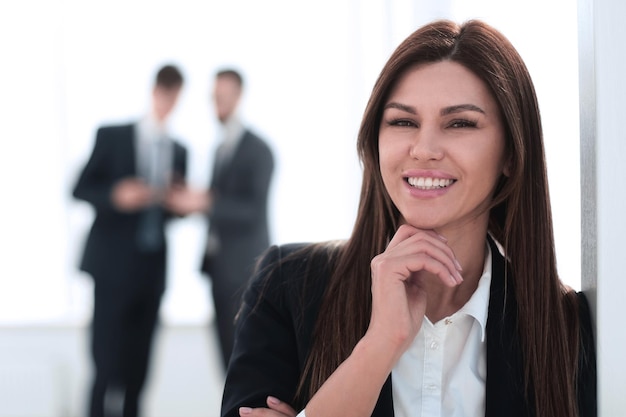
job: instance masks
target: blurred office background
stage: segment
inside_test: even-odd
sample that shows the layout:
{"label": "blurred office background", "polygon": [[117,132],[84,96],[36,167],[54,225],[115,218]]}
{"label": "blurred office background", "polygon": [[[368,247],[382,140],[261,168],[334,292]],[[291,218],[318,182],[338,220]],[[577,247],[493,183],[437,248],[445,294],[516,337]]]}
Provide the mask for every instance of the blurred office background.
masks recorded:
{"label": "blurred office background", "polygon": [[[3,201],[0,232],[0,417],[82,416],[90,374],[86,333],[91,310],[91,282],[77,270],[78,257],[93,214],[89,206],[71,199],[72,184],[90,152],[97,125],[134,119],[145,112],[155,69],[164,62],[174,62],[183,69],[186,80],[180,103],[172,117],[172,129],[190,149],[190,181],[199,186],[207,185],[216,128],[210,96],[213,71],[225,65],[241,68],[247,82],[242,109],[243,118],[271,142],[278,164],[271,194],[271,222],[273,243],[344,238],[350,234],[360,187],[360,169],[355,150],[356,131],[374,80],[393,48],[420,24],[442,16],[460,21],[480,17],[503,31],[520,51],[535,81],[543,117],[560,274],[571,287],[581,288],[578,15],[576,2],[570,0],[510,2],[491,0],[319,0],[310,2],[287,0],[172,1],[168,0],[83,1],[75,0],[8,1],[0,3],[0,113],[2,137],[0,144],[0,182]],[[213,335],[210,283],[197,271],[205,236],[204,218],[196,215],[171,224],[171,262],[152,370],[146,393],[146,415],[153,417],[218,416],[222,377],[216,370],[217,348]]]}

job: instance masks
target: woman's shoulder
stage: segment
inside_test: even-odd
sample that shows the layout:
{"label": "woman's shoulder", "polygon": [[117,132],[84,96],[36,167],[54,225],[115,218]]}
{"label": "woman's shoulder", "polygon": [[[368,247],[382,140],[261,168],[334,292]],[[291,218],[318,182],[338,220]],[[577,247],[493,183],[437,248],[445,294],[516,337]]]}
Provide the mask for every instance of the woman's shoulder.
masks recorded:
{"label": "woman's shoulder", "polygon": [[290,243],[271,246],[263,253],[256,264],[255,272],[249,286],[265,289],[263,291],[298,292],[307,289],[324,287],[334,265],[334,261],[338,255],[343,245],[342,241],[313,242]]}
{"label": "woman's shoulder", "polygon": [[586,293],[582,291],[577,291],[567,287],[564,296],[566,321],[570,323],[578,323],[577,329],[573,329],[575,333],[570,336],[575,337],[576,332],[580,341],[580,359],[586,362],[595,362],[595,349],[594,332],[595,328],[589,301]]}
{"label": "woman's shoulder", "polygon": [[260,258],[256,268],[257,273],[270,268],[278,268],[289,271],[290,273],[308,270],[313,267],[313,271],[319,268],[328,267],[337,256],[343,244],[343,241],[329,241],[325,242],[309,243],[304,242],[298,243],[290,243],[272,246],[267,249]]}
{"label": "woman's shoulder", "polygon": [[583,291],[576,290],[568,286],[564,286],[563,296],[562,300],[564,301],[566,307],[565,314],[568,315],[577,315],[583,326],[591,326],[592,321],[590,304],[589,302],[588,295]]}
{"label": "woman's shoulder", "polygon": [[594,345],[594,328],[592,314],[588,298],[585,292],[579,291],[575,292],[577,303],[577,311],[579,319],[581,335],[583,342],[583,348],[588,349],[589,347]]}

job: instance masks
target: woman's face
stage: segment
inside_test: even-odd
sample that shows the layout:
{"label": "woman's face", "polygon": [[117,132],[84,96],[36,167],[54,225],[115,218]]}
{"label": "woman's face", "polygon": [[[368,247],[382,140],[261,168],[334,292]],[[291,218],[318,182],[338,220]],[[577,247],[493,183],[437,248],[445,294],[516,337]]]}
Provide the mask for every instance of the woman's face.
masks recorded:
{"label": "woman's face", "polygon": [[386,102],[379,132],[380,168],[384,184],[391,198],[403,217],[402,221],[423,229],[435,229],[440,233],[451,228],[462,228],[474,226],[487,227],[490,204],[497,181],[505,169],[505,142],[504,129],[497,103],[484,83],[464,66],[450,60],[413,67],[401,77]]}

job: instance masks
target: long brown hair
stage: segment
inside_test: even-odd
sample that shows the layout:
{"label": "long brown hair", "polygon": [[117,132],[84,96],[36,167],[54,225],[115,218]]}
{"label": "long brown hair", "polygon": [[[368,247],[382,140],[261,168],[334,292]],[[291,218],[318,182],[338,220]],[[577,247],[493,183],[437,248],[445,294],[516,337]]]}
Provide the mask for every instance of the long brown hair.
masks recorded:
{"label": "long brown hair", "polygon": [[573,417],[577,415],[575,387],[578,351],[578,321],[576,314],[568,314],[568,309],[576,311],[575,297],[564,289],[557,274],[551,213],[540,116],[533,84],[525,64],[513,46],[500,32],[480,21],[473,20],[460,25],[444,20],[431,23],[417,30],[398,46],[382,70],[374,87],[363,117],[358,136],[357,147],[363,169],[363,178],[358,214],[351,237],[342,248],[328,286],[315,328],[314,340],[299,390],[299,401],[306,403],[330,375],[348,356],[367,329],[371,314],[370,259],[385,250],[386,244],[398,227],[399,213],[385,190],[379,168],[378,135],[384,103],[393,87],[406,70],[416,64],[449,60],[459,63],[470,70],[486,83],[499,105],[506,130],[506,151],[510,169],[508,177],[503,176],[495,195],[490,214],[489,230],[503,246],[510,261],[510,276],[513,280],[519,320],[518,331],[522,347],[527,398],[533,398],[537,416]]}

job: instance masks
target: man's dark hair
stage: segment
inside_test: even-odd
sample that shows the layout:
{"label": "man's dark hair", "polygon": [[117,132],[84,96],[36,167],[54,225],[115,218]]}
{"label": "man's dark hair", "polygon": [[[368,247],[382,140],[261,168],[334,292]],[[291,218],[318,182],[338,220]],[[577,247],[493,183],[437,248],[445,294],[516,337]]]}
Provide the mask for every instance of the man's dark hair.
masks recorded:
{"label": "man's dark hair", "polygon": [[216,78],[227,77],[233,78],[238,83],[239,87],[243,87],[243,78],[240,72],[234,69],[230,68],[220,69],[216,74]]}
{"label": "man's dark hair", "polygon": [[183,83],[183,77],[181,71],[174,65],[169,64],[164,66],[158,71],[156,76],[155,85],[161,87],[168,89],[177,88],[181,87]]}

